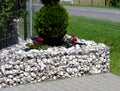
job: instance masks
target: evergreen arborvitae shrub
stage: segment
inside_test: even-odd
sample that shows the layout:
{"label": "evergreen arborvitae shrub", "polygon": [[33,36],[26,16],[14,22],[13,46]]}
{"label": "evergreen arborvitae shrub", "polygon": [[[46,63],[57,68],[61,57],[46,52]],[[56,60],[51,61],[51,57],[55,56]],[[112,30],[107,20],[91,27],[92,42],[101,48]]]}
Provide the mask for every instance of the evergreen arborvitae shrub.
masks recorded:
{"label": "evergreen arborvitae shrub", "polygon": [[53,5],[58,4],[60,0],[41,0],[41,2],[45,5]]}
{"label": "evergreen arborvitae shrub", "polygon": [[[34,18],[34,26],[40,38],[41,36],[44,40],[44,44],[50,45],[53,46],[58,46],[62,44],[64,35],[65,35],[67,31],[66,29],[68,25],[69,20],[69,16],[66,10],[63,6],[59,4],[51,5],[49,5],[49,4],[45,6],[37,12]],[[49,0],[51,1],[53,0]]]}

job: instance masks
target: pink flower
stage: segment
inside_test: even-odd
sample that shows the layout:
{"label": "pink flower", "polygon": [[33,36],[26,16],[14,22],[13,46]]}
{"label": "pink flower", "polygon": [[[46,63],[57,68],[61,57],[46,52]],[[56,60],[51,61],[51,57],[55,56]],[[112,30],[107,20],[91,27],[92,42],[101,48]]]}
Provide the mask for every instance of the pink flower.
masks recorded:
{"label": "pink flower", "polygon": [[40,37],[38,39],[39,42],[43,42],[44,39]]}
{"label": "pink flower", "polygon": [[39,44],[39,42],[35,40],[33,40],[34,45],[35,44]]}

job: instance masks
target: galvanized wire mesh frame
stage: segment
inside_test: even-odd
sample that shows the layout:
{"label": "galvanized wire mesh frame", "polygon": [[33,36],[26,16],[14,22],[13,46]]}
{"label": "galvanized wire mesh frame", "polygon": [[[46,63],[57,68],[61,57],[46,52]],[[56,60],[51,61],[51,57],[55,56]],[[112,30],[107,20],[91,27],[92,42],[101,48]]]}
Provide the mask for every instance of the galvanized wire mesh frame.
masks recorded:
{"label": "galvanized wire mesh frame", "polygon": [[[16,21],[10,25],[4,25],[2,29],[0,29],[0,49],[11,46],[12,45],[18,43],[18,33],[17,22]],[[7,30],[4,30],[5,29]]]}
{"label": "galvanized wire mesh frame", "polygon": [[14,8],[12,12],[11,11],[7,11],[4,13],[1,11],[0,10],[1,18],[3,18],[5,13],[9,14],[8,15],[8,18],[5,18],[3,22],[2,20],[2,25],[0,27],[0,50],[3,48],[5,48],[17,43],[18,43],[18,25],[17,27],[18,23],[16,20],[15,18],[14,20],[15,14],[14,13],[19,11],[14,11],[17,10],[15,6],[15,10]]}

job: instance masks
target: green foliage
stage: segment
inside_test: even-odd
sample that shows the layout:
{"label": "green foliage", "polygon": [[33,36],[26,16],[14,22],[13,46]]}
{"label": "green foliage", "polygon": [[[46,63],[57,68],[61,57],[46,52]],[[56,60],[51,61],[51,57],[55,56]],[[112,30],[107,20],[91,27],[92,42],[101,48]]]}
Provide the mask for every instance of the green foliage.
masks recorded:
{"label": "green foliage", "polygon": [[120,2],[119,2],[116,7],[120,9]]}
{"label": "green foliage", "polygon": [[59,4],[55,4],[57,5],[51,5],[53,6],[49,5],[45,6],[40,10],[37,12],[34,18],[34,26],[39,36],[43,38],[44,39],[44,43],[50,45],[54,46],[57,45],[61,45],[62,41],[63,38],[67,31],[66,29],[68,25],[69,21],[69,16],[65,8]]}
{"label": "green foliage", "polygon": [[45,50],[52,47],[47,45],[34,44],[26,44],[28,45],[25,45],[29,47],[29,51],[31,49],[35,49],[42,50],[40,49]]}
{"label": "green foliage", "polygon": [[117,7],[118,3],[120,3],[120,0],[110,0],[110,5],[114,7]]}
{"label": "green foliage", "polygon": [[1,30],[3,26],[7,21],[8,25],[13,22],[13,19],[17,19],[21,16],[25,16],[26,14],[26,13],[24,9],[24,4],[25,4],[27,0],[11,0],[13,1],[9,0],[0,0],[0,20],[1,18],[0,23],[0,28]]}
{"label": "green foliage", "polygon": [[58,4],[60,0],[41,0],[41,2],[45,5],[53,5]]}
{"label": "green foliage", "polygon": [[0,0],[0,39],[4,37],[7,37],[13,34],[11,33],[14,31],[12,31],[14,24],[14,19],[18,19],[21,15],[23,17],[27,14],[24,8],[26,7],[24,7],[25,5],[27,0]]}

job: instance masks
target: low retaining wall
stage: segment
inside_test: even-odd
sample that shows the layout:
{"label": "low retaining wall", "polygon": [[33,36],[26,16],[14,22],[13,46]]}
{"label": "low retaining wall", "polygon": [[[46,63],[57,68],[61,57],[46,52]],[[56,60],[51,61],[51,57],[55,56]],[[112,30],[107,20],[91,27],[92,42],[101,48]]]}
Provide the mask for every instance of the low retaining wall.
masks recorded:
{"label": "low retaining wall", "polygon": [[[109,68],[109,48],[103,44],[96,44],[95,42],[89,41],[85,41],[83,42],[87,44],[85,45],[78,45],[78,44],[74,46],[69,48],[61,47],[56,47],[50,48],[46,50],[35,50],[35,49],[25,52],[22,48],[20,49],[16,49],[8,48],[7,50],[3,50],[0,56],[0,62],[1,60],[0,67],[0,87],[13,86],[19,84],[24,84],[29,83],[38,82],[46,80],[52,80],[60,78],[73,77],[75,77],[85,75],[97,74],[101,73],[108,72]],[[16,48],[18,47],[17,45]]]}
{"label": "low retaining wall", "polygon": [[82,6],[105,6],[105,0],[73,0],[73,4],[80,4]]}

